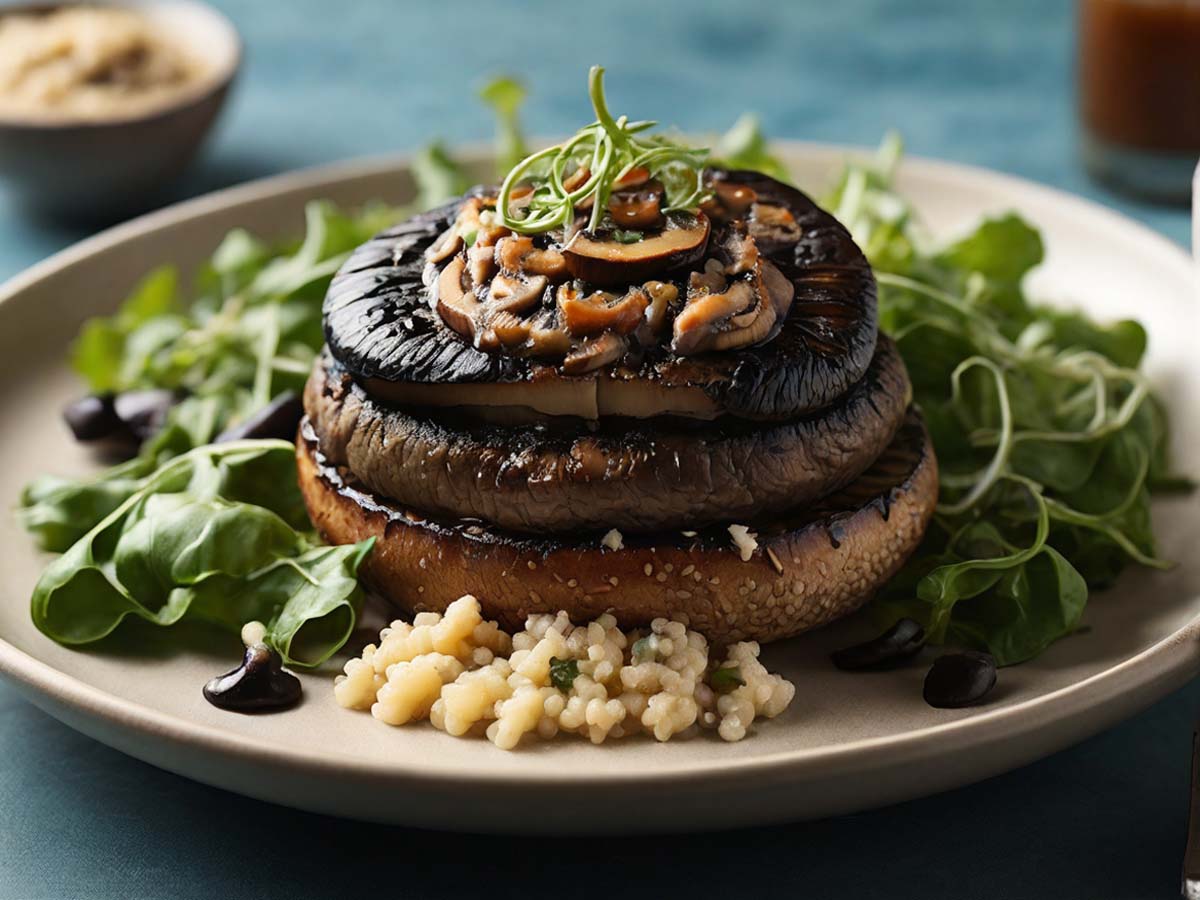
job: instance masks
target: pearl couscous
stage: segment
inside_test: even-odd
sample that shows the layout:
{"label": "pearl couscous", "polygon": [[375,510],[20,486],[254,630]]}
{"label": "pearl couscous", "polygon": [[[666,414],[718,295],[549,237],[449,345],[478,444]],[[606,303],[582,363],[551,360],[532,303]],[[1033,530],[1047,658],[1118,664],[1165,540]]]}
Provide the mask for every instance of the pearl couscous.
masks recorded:
{"label": "pearl couscous", "polygon": [[394,726],[428,719],[435,727],[455,736],[483,734],[499,748],[514,749],[526,735],[549,740],[561,731],[582,735],[594,743],[644,732],[663,742],[696,726],[713,730],[726,741],[741,741],[756,718],[777,716],[790,705],[795,685],[761,665],[757,642],[740,642],[729,647],[719,662],[712,656],[706,638],[679,620],[655,619],[649,629],[625,633],[608,613],[585,625],[573,625],[564,612],[529,616],[522,631],[510,637],[493,622],[484,621],[477,598],[467,595],[452,603],[443,614],[418,613],[411,623],[396,621],[382,631],[379,645],[367,645],[360,658],[351,659],[335,683],[335,698],[342,707],[370,711],[377,720]]}

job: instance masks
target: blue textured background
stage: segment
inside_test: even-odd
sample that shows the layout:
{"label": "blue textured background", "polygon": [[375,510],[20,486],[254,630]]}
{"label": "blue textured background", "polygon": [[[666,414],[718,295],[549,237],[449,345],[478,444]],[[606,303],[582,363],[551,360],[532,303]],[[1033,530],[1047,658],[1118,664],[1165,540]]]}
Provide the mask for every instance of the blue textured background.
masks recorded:
{"label": "blue textured background", "polygon": [[[1191,725],[1200,690],[1191,687],[1108,734],[1022,770],[973,787],[885,810],[819,823],[707,836],[619,841],[572,838],[537,842],[446,836],[345,823],[276,808],[205,788],[131,760],[62,727],[0,686],[0,898],[348,896],[364,890],[402,897],[633,894],[650,898],[694,884],[715,896],[989,898],[1166,897],[1176,892],[1186,816],[1186,786]],[[1086,194],[1140,218],[1181,242],[1188,238],[1186,213],[1140,206],[1112,197],[1086,180],[1076,161],[1072,81],[1072,6],[1062,0],[765,2],[466,3],[443,0],[410,5],[382,0],[221,0],[247,42],[247,63],[218,135],[175,193],[181,197],[257,176],[343,157],[413,148],[436,134],[451,141],[485,138],[492,128],[472,96],[486,74],[505,69],[522,75],[535,90],[524,121],[537,134],[566,133],[587,116],[582,94],[586,65],[601,61],[609,67],[609,90],[619,108],[701,132],[723,128],[747,107],[758,110],[771,135],[874,145],[889,126],[902,129],[911,152],[989,166]],[[71,228],[30,220],[0,195],[0,279],[83,236]]]}

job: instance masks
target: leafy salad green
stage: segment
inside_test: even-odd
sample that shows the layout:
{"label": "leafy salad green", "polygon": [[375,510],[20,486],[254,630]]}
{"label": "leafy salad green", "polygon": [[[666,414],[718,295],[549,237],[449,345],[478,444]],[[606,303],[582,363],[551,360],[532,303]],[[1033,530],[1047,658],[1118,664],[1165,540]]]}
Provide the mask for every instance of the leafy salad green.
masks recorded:
{"label": "leafy salad green", "polygon": [[287,441],[251,440],[201,446],[169,460],[150,475],[127,483],[126,497],[45,569],[32,598],[33,622],[47,635],[65,644],[85,644],[104,637],[130,615],[164,627],[186,618],[206,622],[236,633],[248,621],[265,621],[268,641],[289,664],[318,665],[344,643],[352,631],[362,596],[355,573],[373,541],[343,546],[322,546],[313,539],[295,476],[294,446]]}
{"label": "leafy salad green", "polygon": [[[1168,474],[1166,415],[1138,367],[1147,345],[1144,330],[1131,319],[1106,325],[1031,302],[1021,283],[1044,254],[1039,232],[1013,213],[987,219],[969,234],[945,245],[932,242],[893,183],[901,142],[889,136],[874,161],[849,163],[825,204],[847,225],[874,265],[880,287],[880,324],[899,344],[940,462],[942,500],[924,545],[874,605],[888,623],[903,614],[925,623],[932,641],[986,648],[1002,664],[1021,663],[1077,628],[1090,590],[1108,586],[1129,562],[1161,568],[1150,523],[1150,494],[1188,486]],[[188,618],[236,631],[250,618],[268,622],[269,640],[292,664],[316,664],[342,646],[362,604],[355,573],[371,546],[325,547],[314,538],[299,497],[291,445],[277,440],[209,444],[216,434],[303,383],[322,342],[320,307],[329,280],[351,249],[406,211],[379,206],[350,215],[322,202],[306,210],[306,236],[298,243],[271,246],[242,230],[231,231],[200,274],[190,300],[183,298],[176,270],[166,266],[148,275],[114,316],[88,321],[73,350],[72,363],[94,392],[166,387],[182,394],[163,428],[133,459],[84,482],[45,476],[27,486],[17,515],[45,549],[63,552],[44,572],[33,597],[33,620],[52,638],[72,645],[102,638],[130,615],[164,626]],[[786,167],[771,154],[756,119],[747,115],[714,144],[714,159],[790,180]],[[497,113],[500,176],[527,155],[516,114],[525,92],[516,82],[500,78],[480,93]],[[419,206],[429,206],[466,188],[466,178],[443,148],[434,143],[415,158]]]}
{"label": "leafy salad green", "polygon": [[1038,231],[1014,213],[986,219],[972,232],[948,244],[935,244],[922,231],[908,203],[891,188],[901,149],[899,138],[890,135],[873,162],[848,165],[826,203],[869,255],[880,286],[880,327],[897,341],[913,382],[914,397],[928,423],[939,461],[941,496],[934,522],[920,551],[875,603],[878,614],[889,622],[904,614],[925,623],[932,641],[984,648],[1003,665],[1028,660],[1077,628],[1090,590],[1108,586],[1130,561],[1161,569],[1150,521],[1151,492],[1186,486],[1167,472],[1167,419],[1139,365],[1146,349],[1146,333],[1135,320],[1099,324],[1080,314],[1037,305],[1023,292],[1023,277],[1043,260],[1043,245]]}
{"label": "leafy salad green", "polygon": [[[65,644],[79,644],[101,639],[131,615],[165,627],[184,620],[204,621],[236,634],[247,620],[267,623],[267,640],[290,665],[317,665],[343,645],[363,604],[356,573],[372,542],[342,547],[323,547],[312,532],[297,485],[293,445],[279,441],[210,442],[226,428],[249,417],[286,391],[301,389],[323,340],[321,304],[330,279],[355,247],[412,210],[375,205],[350,215],[323,201],[308,204],[304,239],[271,246],[240,228],[228,234],[199,273],[189,297],[184,294],[178,269],[164,265],[143,278],[115,315],[88,320],[72,349],[71,364],[93,392],[101,393],[165,387],[183,398],[170,409],[164,427],[133,458],[82,481],[45,475],[25,486],[16,515],[43,549],[62,553],[42,574],[32,600],[33,621],[45,634]],[[435,204],[467,188],[466,176],[440,145],[432,144],[414,158],[418,208]]]}

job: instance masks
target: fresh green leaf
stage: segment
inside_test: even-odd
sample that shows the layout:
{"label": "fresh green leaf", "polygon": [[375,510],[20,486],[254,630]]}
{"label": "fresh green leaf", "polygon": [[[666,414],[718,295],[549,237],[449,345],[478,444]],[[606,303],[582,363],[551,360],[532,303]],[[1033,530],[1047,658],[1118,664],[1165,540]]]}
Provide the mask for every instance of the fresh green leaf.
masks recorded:
{"label": "fresh green leaf", "polygon": [[464,192],[469,185],[466,174],[440,142],[435,142],[426,146],[412,160],[412,170],[417,189],[415,204],[417,208],[423,210],[432,208]]}
{"label": "fresh green leaf", "polygon": [[1043,261],[1044,251],[1040,233],[1018,216],[1010,213],[1000,217],[986,219],[971,233],[939,251],[932,259],[935,264],[950,270],[957,270],[965,275],[976,273],[1002,284],[1017,285],[1025,275]]}
{"label": "fresh green leaf", "polygon": [[1024,276],[1042,261],[1043,244],[1036,229],[1013,213],[985,219],[974,231],[941,247],[924,232],[908,203],[891,188],[901,149],[899,138],[889,137],[874,160],[849,164],[826,201],[866,251],[878,276],[880,325],[899,346],[938,455],[942,500],[925,542],[875,603],[884,622],[905,614],[924,623],[932,640],[986,648],[1003,665],[1025,661],[1077,628],[1090,588],[1107,587],[1129,562],[1160,568],[1150,517],[1150,493],[1161,486],[1190,486],[1169,471],[1167,419],[1139,366],[1146,348],[1146,333],[1136,322],[1096,323],[1081,313],[1044,307],[1025,295]]}
{"label": "fresh green leaf", "polygon": [[549,672],[552,685],[564,693],[568,693],[579,674],[578,660],[572,659],[560,659],[553,656],[550,661]]}
{"label": "fresh green leaf", "polygon": [[497,177],[501,179],[529,153],[519,122],[518,112],[526,96],[526,88],[513,77],[501,76],[491,79],[480,91],[480,98],[493,109],[497,121],[496,150]]}
{"label": "fresh green leaf", "polygon": [[[97,483],[119,486],[126,496],[46,568],[35,589],[30,609],[36,626],[53,639],[66,644],[84,644],[106,637],[129,615],[166,627],[184,619],[207,621],[235,632],[250,619],[267,622],[273,644],[290,664],[309,665],[327,658],[349,636],[362,600],[355,574],[372,542],[333,548],[313,546],[306,534],[294,529],[301,503],[294,470],[294,447],[285,441],[242,441],[201,447],[172,458],[135,483],[108,476]],[[118,488],[103,496],[113,501]]]}
{"label": "fresh green leaf", "polygon": [[727,168],[757,171],[788,183],[792,180],[787,168],[780,158],[771,153],[762,130],[759,116],[746,112],[717,142],[713,151],[714,163]]}
{"label": "fresh green leaf", "polygon": [[[88,319],[72,349],[72,365],[93,391],[100,392],[122,389],[120,373],[128,367],[123,363],[127,345],[132,335],[161,321],[174,323],[178,302],[178,275],[173,266],[162,266],[152,271],[139,282],[113,317]],[[147,342],[144,336],[140,343]]]}
{"label": "fresh green leaf", "polygon": [[709,683],[713,690],[719,694],[724,694],[732,691],[746,683],[740,672],[739,666],[716,668],[709,677]]}

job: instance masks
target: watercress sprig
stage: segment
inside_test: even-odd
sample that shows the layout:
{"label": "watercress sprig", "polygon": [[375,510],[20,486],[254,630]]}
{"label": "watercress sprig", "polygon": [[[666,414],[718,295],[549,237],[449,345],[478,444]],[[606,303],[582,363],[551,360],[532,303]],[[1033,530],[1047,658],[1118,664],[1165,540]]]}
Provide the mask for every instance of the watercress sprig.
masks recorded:
{"label": "watercress sprig", "polygon": [[1150,495],[1157,487],[1182,483],[1167,474],[1167,426],[1163,410],[1139,364],[1147,343],[1143,328],[1131,319],[1101,326],[1081,314],[1032,304],[1021,287],[1024,275],[1042,261],[1040,234],[1013,213],[984,221],[975,231],[947,245],[938,245],[921,227],[908,203],[892,187],[902,148],[898,137],[890,135],[873,161],[849,164],[826,203],[849,228],[872,262],[879,284],[880,327],[896,340],[914,385],[914,398],[926,418],[939,460],[941,499],[923,546],[874,604],[878,616],[888,623],[903,615],[923,622],[931,640],[986,648],[1003,665],[1027,660],[1078,628],[1090,590],[1105,587],[1131,562],[1161,569],[1150,521]]}

